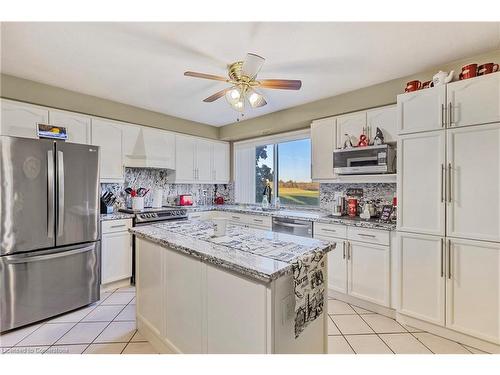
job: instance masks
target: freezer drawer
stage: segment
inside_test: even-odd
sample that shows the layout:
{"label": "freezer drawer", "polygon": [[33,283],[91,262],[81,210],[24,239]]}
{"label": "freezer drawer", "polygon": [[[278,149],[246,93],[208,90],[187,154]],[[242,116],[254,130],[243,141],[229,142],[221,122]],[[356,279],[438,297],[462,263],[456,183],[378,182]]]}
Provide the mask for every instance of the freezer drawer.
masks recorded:
{"label": "freezer drawer", "polygon": [[54,316],[94,302],[99,299],[100,268],[100,242],[94,242],[60,248],[0,257],[0,332],[8,330]]}

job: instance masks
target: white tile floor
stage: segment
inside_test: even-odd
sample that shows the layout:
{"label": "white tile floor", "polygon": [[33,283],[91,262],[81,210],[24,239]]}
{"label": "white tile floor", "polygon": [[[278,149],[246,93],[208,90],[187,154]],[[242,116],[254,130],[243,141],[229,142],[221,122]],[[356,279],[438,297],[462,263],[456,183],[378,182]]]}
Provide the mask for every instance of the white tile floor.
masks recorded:
{"label": "white tile floor", "polygon": [[152,354],[157,353],[150,343],[141,336],[136,329],[135,302],[135,288],[131,286],[101,293],[101,299],[94,304],[37,324],[11,331],[0,336],[0,353],[13,354],[88,354]]}
{"label": "white tile floor", "polygon": [[334,354],[417,354],[487,354],[482,351],[408,326],[404,326],[392,319],[356,306],[334,299],[329,299],[328,304],[329,323],[328,332],[329,353]]}
{"label": "white tile floor", "polygon": [[[149,342],[143,338],[136,329],[135,302],[135,288],[131,286],[107,292],[101,293],[101,300],[89,306],[40,323],[14,330],[0,336],[0,353],[15,354],[80,354],[152,354],[156,352]],[[338,300],[330,299],[328,303],[328,334],[329,354],[432,354],[485,354],[485,352],[411,327],[403,326],[394,320],[367,310]]]}

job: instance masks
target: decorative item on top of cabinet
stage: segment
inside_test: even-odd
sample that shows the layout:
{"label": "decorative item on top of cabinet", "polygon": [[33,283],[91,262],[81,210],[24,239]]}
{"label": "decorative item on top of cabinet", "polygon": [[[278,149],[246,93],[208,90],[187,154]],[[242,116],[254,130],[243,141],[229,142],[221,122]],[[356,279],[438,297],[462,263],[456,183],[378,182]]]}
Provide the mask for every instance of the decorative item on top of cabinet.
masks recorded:
{"label": "decorative item on top of cabinet", "polygon": [[383,143],[391,143],[397,141],[397,108],[395,104],[387,106],[371,109],[367,111],[367,126],[369,134],[371,135],[370,140],[375,143],[375,139],[378,133],[376,130],[379,129],[383,136]]}
{"label": "decorative item on top of cabinet", "polygon": [[49,112],[47,108],[37,106],[25,103],[3,99],[0,100],[1,105],[0,134],[10,136],[38,139],[37,132],[37,123],[48,124],[49,118]]}
{"label": "decorative item on top of cabinet", "polygon": [[362,112],[357,112],[336,117],[337,148],[342,148],[344,143],[345,135],[347,134],[351,135],[351,143],[356,146],[360,140],[353,135],[366,134],[370,139],[369,129],[367,129],[367,111],[360,111]]}

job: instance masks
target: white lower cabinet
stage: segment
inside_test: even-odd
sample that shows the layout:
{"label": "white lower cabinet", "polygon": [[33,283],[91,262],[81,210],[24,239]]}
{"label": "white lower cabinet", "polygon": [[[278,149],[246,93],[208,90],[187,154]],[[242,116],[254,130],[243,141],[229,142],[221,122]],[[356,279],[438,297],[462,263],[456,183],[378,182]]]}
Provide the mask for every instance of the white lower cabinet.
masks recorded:
{"label": "white lower cabinet", "polygon": [[500,243],[450,238],[409,233],[398,233],[398,238],[400,253],[400,291],[398,311],[403,314],[449,328],[456,331],[498,344],[500,343]]}
{"label": "white lower cabinet", "polygon": [[[347,293],[347,270],[346,251],[347,241],[339,239],[337,240],[330,240],[328,241],[336,243],[336,249],[328,253],[328,288],[335,290],[342,293]],[[320,239],[322,238],[316,237]]]}
{"label": "white lower cabinet", "polygon": [[444,237],[399,232],[397,238],[400,251],[399,262],[400,290],[398,310],[406,315],[441,325],[445,324],[445,286]]}
{"label": "white lower cabinet", "polygon": [[[255,314],[255,311],[265,312],[267,308],[266,303],[266,285],[241,277],[236,277],[232,274],[212,266],[208,265],[206,271],[207,305],[206,311],[207,327],[207,352],[215,354],[244,353],[248,354],[257,353],[264,353],[268,350],[265,326],[266,322],[265,314]],[[241,324],[242,320],[246,324]]]}
{"label": "white lower cabinet", "polygon": [[493,243],[489,242],[458,239],[448,239],[447,244],[446,310],[446,327],[489,341],[500,344],[500,243]]}
{"label": "white lower cabinet", "polygon": [[347,261],[348,267],[348,274],[347,293],[352,296],[374,303],[384,306],[390,306],[390,255],[388,246],[377,245],[354,241],[349,241]]}
{"label": "white lower cabinet", "polygon": [[[328,288],[358,298],[383,306],[390,307],[391,303],[391,295],[390,278],[391,270],[389,232],[380,230],[345,227],[341,225],[314,223],[314,238],[335,243],[337,247],[328,254]],[[364,241],[353,240],[359,237]],[[380,240],[384,245],[377,244]]]}
{"label": "white lower cabinet", "polygon": [[105,284],[129,278],[132,276],[132,235],[127,231],[132,225],[131,219],[117,220],[103,221],[102,226],[101,257],[101,283]]}

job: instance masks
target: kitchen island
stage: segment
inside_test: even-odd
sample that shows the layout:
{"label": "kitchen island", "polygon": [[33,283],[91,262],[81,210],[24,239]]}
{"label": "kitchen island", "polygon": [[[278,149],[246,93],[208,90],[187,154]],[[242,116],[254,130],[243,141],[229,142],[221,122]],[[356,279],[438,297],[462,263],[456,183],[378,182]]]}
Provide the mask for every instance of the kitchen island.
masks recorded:
{"label": "kitchen island", "polygon": [[[214,237],[214,224],[210,221],[196,221],[186,220],[159,224],[129,229],[136,237],[136,260],[137,318],[138,329],[160,352],[193,353],[326,353],[327,313],[322,311],[296,336],[295,286],[291,264],[315,254],[324,255],[336,246],[327,242],[233,225],[227,225],[226,235]],[[321,269],[326,280],[326,260]],[[326,292],[321,302],[326,310]]]}

